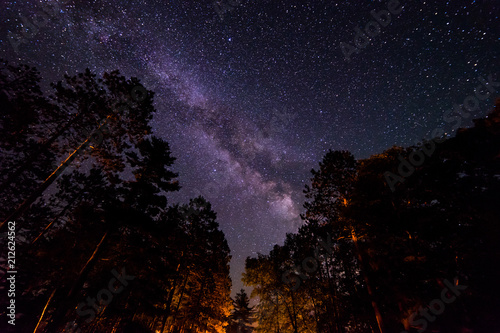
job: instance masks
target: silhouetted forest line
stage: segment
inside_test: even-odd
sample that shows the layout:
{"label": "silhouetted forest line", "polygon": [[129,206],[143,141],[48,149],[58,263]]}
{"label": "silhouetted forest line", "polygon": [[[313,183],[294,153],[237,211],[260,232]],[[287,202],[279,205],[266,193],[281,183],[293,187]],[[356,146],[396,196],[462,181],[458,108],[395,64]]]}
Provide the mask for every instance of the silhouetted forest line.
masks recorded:
{"label": "silhouetted forest line", "polygon": [[[0,61],[1,153],[0,205],[2,249],[7,249],[7,221],[15,221],[16,243],[16,332],[294,332],[416,332],[420,329],[438,332],[495,332],[500,305],[499,275],[500,152],[500,102],[485,119],[476,119],[472,128],[459,130],[456,136],[435,145],[435,151],[391,192],[384,175],[388,171],[396,173],[402,159],[421,147],[394,148],[360,161],[347,151],[329,151],[312,174],[311,184],[305,187],[304,225],[269,253],[247,259],[243,282],[253,288],[252,296],[260,301],[252,308],[243,289],[231,300],[229,270],[230,250],[210,203],[202,197],[192,198],[188,204],[171,204],[168,193],[181,189],[168,142],[151,134],[150,122],[154,114],[153,95],[137,78],[127,79],[116,70],[99,78],[88,70],[51,85],[52,94],[46,95],[40,89],[41,76],[35,68]],[[0,285],[6,287],[7,261],[2,258]],[[8,315],[8,298],[1,297],[1,317]],[[8,332],[12,327],[1,321],[0,330]]]}
{"label": "silhouetted forest line", "polygon": [[[229,266],[230,251],[210,204],[202,197],[194,198],[186,205],[168,204],[168,194],[181,188],[172,167],[174,160],[167,142],[151,134],[150,122],[154,112],[152,92],[146,90],[136,78],[127,79],[115,71],[98,78],[88,70],[52,85],[53,94],[45,97],[39,86],[41,77],[34,67],[10,65],[3,60],[0,70],[2,117],[1,123],[2,177],[0,187],[2,191],[0,210],[5,231],[7,219],[16,222],[16,311],[18,315],[15,328],[2,321],[1,332],[14,328],[16,332],[190,332],[197,331],[224,332],[231,309]],[[2,314],[6,316],[7,298],[1,297]],[[138,91],[146,94],[138,98],[131,98]],[[5,260],[1,265],[4,274],[7,269]],[[3,273],[2,286],[8,285]]]}
{"label": "silhouetted forest line", "polygon": [[259,322],[257,332],[459,332],[498,332],[500,307],[499,269],[500,247],[500,99],[485,119],[475,119],[473,128],[459,130],[454,138],[440,138],[434,149],[393,192],[385,178],[387,171],[397,175],[402,160],[409,160],[409,155],[431,146],[397,147],[358,161],[348,151],[329,151],[320,163],[318,171],[313,169],[311,183],[304,191],[306,197],[304,223],[297,233],[287,235],[283,246],[276,245],[270,253],[247,258],[243,282],[254,288],[252,296],[261,299],[255,311]]}

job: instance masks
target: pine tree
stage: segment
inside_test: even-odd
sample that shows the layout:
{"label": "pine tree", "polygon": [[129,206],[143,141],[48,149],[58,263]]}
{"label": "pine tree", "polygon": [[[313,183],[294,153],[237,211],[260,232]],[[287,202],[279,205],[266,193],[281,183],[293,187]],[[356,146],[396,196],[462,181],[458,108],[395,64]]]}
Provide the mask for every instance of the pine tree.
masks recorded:
{"label": "pine tree", "polygon": [[253,331],[252,325],[253,321],[254,307],[249,305],[250,303],[249,298],[246,293],[244,289],[241,289],[239,293],[237,293],[235,298],[233,301],[234,310],[231,316],[231,321],[230,332],[245,333],[249,333]]}

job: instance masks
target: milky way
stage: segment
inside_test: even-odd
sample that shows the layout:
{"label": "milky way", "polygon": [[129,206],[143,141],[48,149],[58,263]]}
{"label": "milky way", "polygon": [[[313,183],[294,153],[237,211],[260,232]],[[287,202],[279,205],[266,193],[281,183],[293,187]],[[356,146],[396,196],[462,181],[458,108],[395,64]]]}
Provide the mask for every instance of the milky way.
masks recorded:
{"label": "milky way", "polygon": [[[356,46],[355,35],[375,19],[371,11],[387,10],[390,1],[290,1],[242,1],[225,9],[208,1],[75,1],[4,1],[0,4],[1,26],[1,56],[12,62],[26,63],[39,69],[46,83],[62,79],[64,72],[73,75],[88,68],[99,74],[116,69],[124,75],[137,77],[154,93],[157,112],[152,123],[155,134],[167,140],[177,158],[175,170],[179,172],[182,190],[171,197],[171,203],[182,202],[201,194],[211,201],[232,251],[231,272],[234,292],[242,287],[240,279],[246,257],[269,251],[273,245],[282,243],[286,233],[296,231],[302,222],[299,217],[304,199],[302,190],[310,177],[309,169],[314,168],[328,149],[351,151],[358,158],[365,158],[396,145],[410,145],[428,136],[438,125],[451,133],[450,125],[443,122],[443,114],[474,91],[479,76],[500,78],[498,70],[500,4],[496,0],[473,1],[401,1],[402,11],[392,15],[390,24],[382,24],[370,40],[347,58],[340,45]],[[40,21],[42,9],[49,21],[35,30],[20,34],[23,28]],[[493,106],[492,95],[471,118],[483,117]],[[24,39],[15,53],[11,38],[18,35]]]}

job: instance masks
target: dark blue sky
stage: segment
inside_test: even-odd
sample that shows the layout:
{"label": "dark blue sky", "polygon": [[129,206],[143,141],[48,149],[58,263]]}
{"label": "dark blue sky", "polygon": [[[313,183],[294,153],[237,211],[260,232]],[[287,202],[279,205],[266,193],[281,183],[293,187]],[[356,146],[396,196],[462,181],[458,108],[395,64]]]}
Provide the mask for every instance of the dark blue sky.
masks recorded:
{"label": "dark blue sky", "polygon": [[[388,10],[388,1],[244,1],[223,13],[209,1],[171,1],[167,0],[117,1],[47,1],[47,6],[31,1],[1,1],[0,6],[1,24],[0,57],[38,67],[47,83],[89,68],[98,73],[119,69],[122,75],[139,77],[148,89],[155,91],[156,114],[152,125],[156,135],[168,140],[177,159],[174,169],[180,173],[181,191],[173,196],[171,202],[183,202],[200,193],[212,202],[232,251],[232,274],[234,290],[241,287],[240,277],[246,257],[268,252],[274,244],[283,242],[286,232],[295,232],[301,223],[299,216],[304,198],[301,191],[310,177],[309,170],[316,166],[328,149],[351,151],[358,158],[365,158],[396,145],[407,146],[429,136],[434,128],[441,127],[450,134],[452,125],[443,121],[444,113],[473,93],[479,76],[499,78],[500,4],[496,0],[473,1],[401,1],[402,12],[391,15],[391,23],[379,30],[367,44],[347,60],[339,45],[354,45],[355,27],[362,29],[375,18],[369,12]],[[482,102],[473,117],[483,117],[493,106],[493,96]],[[47,23],[22,35],[22,26],[43,22],[42,9],[46,11]],[[23,38],[16,53],[12,44],[17,35]]]}

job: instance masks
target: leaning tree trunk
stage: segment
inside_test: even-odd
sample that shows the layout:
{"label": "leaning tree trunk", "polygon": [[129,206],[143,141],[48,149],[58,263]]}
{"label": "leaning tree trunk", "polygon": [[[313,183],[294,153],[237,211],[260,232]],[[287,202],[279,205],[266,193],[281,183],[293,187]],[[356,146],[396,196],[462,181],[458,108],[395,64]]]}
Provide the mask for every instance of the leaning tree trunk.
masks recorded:
{"label": "leaning tree trunk", "polygon": [[50,325],[49,332],[56,332],[67,311],[71,307],[70,303],[72,298],[78,290],[80,290],[83,285],[88,274],[93,267],[97,259],[99,254],[104,246],[109,234],[108,230],[101,238],[98,244],[94,250],[92,254],[83,267],[80,271],[76,280],[73,284],[70,290],[63,301],[61,306],[56,310],[56,314],[54,315],[54,319]]}
{"label": "leaning tree trunk", "polygon": [[368,277],[367,270],[362,257],[361,252],[359,248],[357,237],[355,233],[354,228],[351,229],[351,234],[353,242],[354,242],[358,258],[361,268],[361,272],[364,278],[367,287],[367,291],[370,297],[372,306],[374,311],[380,333],[386,333],[383,322],[382,316],[378,306],[375,300],[375,297],[371,286],[371,282]]}
{"label": "leaning tree trunk", "polygon": [[13,182],[25,171],[32,166],[35,161],[38,160],[43,153],[49,150],[49,148],[58,138],[72,126],[81,115],[83,113],[79,113],[65,125],[63,126],[46,141],[35,153],[31,154],[27,160],[6,179],[0,186],[0,193],[4,191]]}
{"label": "leaning tree trunk", "polygon": [[[85,148],[90,142],[92,135],[89,136],[78,148],[74,150],[72,154],[50,175],[48,177],[25,201],[0,224],[0,232],[2,232],[8,222],[20,216],[30,207],[32,203],[36,201],[49,186],[56,180],[59,175],[66,167],[70,163],[74,160],[79,153],[80,150]],[[98,130],[105,126],[107,119],[99,126]]]}
{"label": "leaning tree trunk", "polygon": [[51,301],[57,290],[57,287],[52,293],[46,303],[43,310],[41,315],[40,316],[39,320],[33,332],[34,333],[36,333],[43,319],[45,313]]}
{"label": "leaning tree trunk", "polygon": [[84,266],[81,270],[78,277],[67,296],[69,299],[74,295],[76,291],[80,289],[84,282],[88,274],[94,265],[98,257],[98,255],[102,248],[103,248],[109,234],[108,230],[102,237],[100,241],[96,247],[93,253]]}
{"label": "leaning tree trunk", "polygon": [[49,228],[51,228],[56,221],[62,216],[63,216],[66,211],[71,207],[84,191],[84,187],[83,189],[79,191],[77,195],[75,195],[73,199],[67,204],[59,214],[54,218],[52,220],[39,234],[30,244],[31,246],[35,243],[47,232]]}

